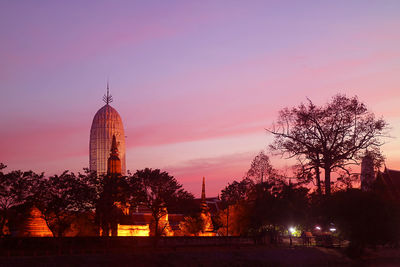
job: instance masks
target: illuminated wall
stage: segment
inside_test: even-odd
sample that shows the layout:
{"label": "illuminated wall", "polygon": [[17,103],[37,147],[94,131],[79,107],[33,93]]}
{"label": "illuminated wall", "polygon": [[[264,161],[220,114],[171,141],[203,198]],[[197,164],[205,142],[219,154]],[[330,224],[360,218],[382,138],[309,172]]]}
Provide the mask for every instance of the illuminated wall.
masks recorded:
{"label": "illuminated wall", "polygon": [[106,174],[107,170],[107,162],[110,152],[112,140],[112,136],[115,135],[122,167],[122,175],[124,175],[126,170],[125,147],[125,138],[123,125],[121,117],[114,108],[107,104],[100,109],[94,116],[90,132],[89,155],[89,160],[90,170],[95,171],[100,175],[102,174]]}
{"label": "illuminated wall", "polygon": [[118,231],[117,235],[120,236],[149,236],[150,234],[150,228],[148,224],[144,225],[122,225],[118,224]]}
{"label": "illuminated wall", "polygon": [[41,237],[52,237],[53,235],[49,228],[48,227],[45,220],[42,217],[42,213],[35,207],[34,207],[30,210],[30,214],[27,219],[20,234],[19,233],[20,236]]}
{"label": "illuminated wall", "polygon": [[214,236],[217,234],[213,232],[214,229],[212,221],[210,212],[208,211],[203,211],[200,215],[204,223],[204,226],[203,231],[199,233],[199,236]]}

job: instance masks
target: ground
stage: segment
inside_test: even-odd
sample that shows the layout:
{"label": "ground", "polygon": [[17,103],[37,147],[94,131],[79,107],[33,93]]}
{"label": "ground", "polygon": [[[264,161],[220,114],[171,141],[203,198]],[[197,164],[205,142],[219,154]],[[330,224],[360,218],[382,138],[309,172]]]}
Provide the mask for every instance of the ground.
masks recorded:
{"label": "ground", "polygon": [[299,266],[322,265],[344,265],[349,264],[349,260],[334,250],[315,248],[276,248],[256,247],[255,246],[242,248],[206,247],[169,249],[147,250],[119,254],[115,253],[106,255],[100,254],[70,255],[26,257],[11,257],[1,259],[1,265],[6,266],[29,266],[42,265],[51,266],[55,265],[60,266],[160,266]]}
{"label": "ground", "polygon": [[336,249],[312,247],[295,247],[297,248],[281,247],[250,246],[241,248],[233,247],[191,247],[171,249],[144,249],[140,251],[133,251],[129,252],[104,254],[87,252],[78,255],[36,256],[18,256],[4,257],[0,258],[0,266],[24,266],[116,266],[227,266],[231,267],[238,266],[400,266],[400,250],[396,249],[384,249],[367,251],[366,255],[360,259],[350,259],[345,256],[340,249]]}

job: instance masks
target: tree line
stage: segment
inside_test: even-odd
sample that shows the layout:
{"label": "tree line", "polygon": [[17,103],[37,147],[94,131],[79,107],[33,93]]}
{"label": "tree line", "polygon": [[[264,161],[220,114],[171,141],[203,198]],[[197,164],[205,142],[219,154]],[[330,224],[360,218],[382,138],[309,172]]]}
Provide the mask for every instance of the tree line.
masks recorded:
{"label": "tree line", "polygon": [[[305,230],[310,229],[317,224],[327,227],[333,223],[338,229],[337,234],[349,239],[357,248],[369,244],[378,244],[397,240],[398,232],[395,228],[398,218],[397,204],[391,200],[380,190],[363,192],[353,187],[360,177],[352,171],[352,166],[358,166],[364,154],[373,157],[375,170],[379,171],[384,158],[380,149],[387,135],[388,125],[383,118],[378,118],[356,97],[349,97],[339,94],[323,105],[317,106],[310,100],[295,107],[282,109],[273,125],[265,130],[273,136],[273,141],[268,148],[268,153],[262,152],[255,157],[248,172],[242,180],[230,182],[221,192],[222,209],[218,215],[213,217],[214,228],[222,235],[257,235],[269,233],[273,240],[278,232],[287,231],[288,225],[296,225]],[[67,171],[61,174],[49,177],[31,172],[14,171],[7,173],[2,172],[6,165],[0,164],[0,231],[7,221],[11,207],[25,203],[35,203],[42,213],[55,236],[62,236],[71,221],[70,215],[90,211],[97,211],[95,220],[106,233],[113,232],[111,224],[122,209],[115,209],[115,203],[133,206],[140,204],[146,206],[150,210],[156,225],[154,234],[161,235],[163,230],[158,224],[166,209],[170,212],[177,212],[187,215],[182,227],[189,233],[197,234],[203,223],[198,217],[199,209],[194,203],[192,194],[184,190],[174,177],[160,170],[144,169],[123,177],[106,179],[88,171],[76,174]],[[272,166],[268,155],[278,155],[296,162],[290,175],[284,174]]]}
{"label": "tree line", "polygon": [[143,169],[127,176],[116,176],[108,175],[100,176],[86,169],[81,173],[76,174],[65,170],[61,175],[54,175],[49,177],[29,171],[28,172],[18,171],[2,172],[7,167],[0,163],[0,236],[6,235],[3,231],[7,223],[18,221],[29,214],[24,209],[22,214],[17,212],[19,207],[30,207],[35,206],[40,212],[48,227],[55,237],[63,237],[76,219],[86,218],[88,223],[97,226],[105,236],[115,234],[116,226],[123,210],[138,206],[144,207],[149,210],[153,218],[153,235],[159,236],[163,234],[163,226],[159,225],[160,218],[168,212],[177,213],[193,216],[198,213],[199,209],[194,201],[194,196],[182,188],[181,184],[171,175],[158,169]]}
{"label": "tree line", "polygon": [[[267,153],[261,152],[255,157],[248,172],[242,180],[230,182],[222,191],[221,196],[224,208],[218,219],[222,230],[231,235],[256,235],[269,234],[273,243],[280,233],[288,232],[290,225],[304,231],[314,231],[316,226],[323,231],[335,230],[334,234],[350,241],[350,248],[359,251],[367,245],[390,244],[397,243],[400,237],[400,233],[397,225],[400,220],[399,203],[389,197],[386,190],[375,181],[368,193],[353,187],[360,183],[359,174],[352,171],[352,167],[359,165],[362,158],[367,155],[373,158],[373,168],[377,174],[384,160],[380,148],[384,143],[384,138],[388,136],[388,125],[383,118],[378,118],[356,97],[348,97],[340,94],[335,96],[325,105],[317,106],[310,100],[295,107],[281,109],[276,122],[266,131],[274,137],[271,144],[267,149]],[[280,172],[272,166],[268,155],[277,155],[295,162],[289,174]]]}

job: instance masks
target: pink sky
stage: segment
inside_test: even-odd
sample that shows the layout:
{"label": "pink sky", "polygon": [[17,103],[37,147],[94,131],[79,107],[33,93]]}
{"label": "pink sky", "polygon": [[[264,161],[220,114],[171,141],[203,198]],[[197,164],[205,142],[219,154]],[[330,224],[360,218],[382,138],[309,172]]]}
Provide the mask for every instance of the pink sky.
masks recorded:
{"label": "pink sky", "polygon": [[[323,4],[319,1],[199,1],[155,1],[138,2],[122,1],[97,2],[67,1],[63,4],[52,1],[2,1],[0,5],[0,83],[1,87],[0,110],[0,160],[12,169],[43,171],[50,175],[65,170],[78,171],[88,166],[88,152],[89,132],[93,116],[103,104],[101,100],[108,76],[114,101],[113,105],[122,117],[127,137],[127,167],[132,171],[146,167],[159,168],[169,171],[190,191],[199,196],[202,176],[206,176],[208,196],[215,196],[229,182],[241,178],[247,170],[253,157],[267,146],[271,140],[264,129],[272,124],[281,108],[298,104],[308,98],[321,105],[336,93],[359,96],[377,116],[383,116],[390,124],[392,137],[383,148],[389,168],[400,169],[400,16],[400,1],[337,1]],[[289,162],[279,159],[272,160],[279,167],[290,166]]]}

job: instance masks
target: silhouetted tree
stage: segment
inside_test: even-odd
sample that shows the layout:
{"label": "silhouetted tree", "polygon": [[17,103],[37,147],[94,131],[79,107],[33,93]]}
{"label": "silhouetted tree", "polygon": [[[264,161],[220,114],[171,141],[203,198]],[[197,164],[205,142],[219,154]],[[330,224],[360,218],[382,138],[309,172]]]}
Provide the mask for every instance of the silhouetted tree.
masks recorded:
{"label": "silhouetted tree", "polygon": [[186,192],[173,176],[170,176],[167,172],[163,172],[158,169],[152,169],[146,168],[142,170],[137,170],[135,174],[130,178],[131,192],[132,197],[131,201],[133,205],[143,205],[151,210],[155,225],[155,236],[158,237],[163,234],[166,225],[160,225],[159,223],[161,218],[167,214],[167,208],[176,208],[179,203],[184,202],[193,197],[190,193]]}
{"label": "silhouetted tree", "polygon": [[99,198],[96,204],[96,219],[98,223],[102,230],[102,236],[109,236],[111,231],[111,236],[117,236],[117,227],[118,221],[123,213],[122,209],[124,209],[130,198],[131,194],[130,188],[128,183],[128,179],[126,176],[106,175],[101,178],[101,185],[100,189]]}
{"label": "silhouetted tree", "polygon": [[244,236],[248,234],[250,223],[250,216],[249,212],[251,211],[251,207],[249,207],[250,202],[243,201],[235,204],[228,205],[223,209],[219,211],[217,218],[217,222],[220,226],[218,230],[219,235],[234,236]]}
{"label": "silhouetted tree", "polygon": [[280,192],[276,196],[279,200],[283,208],[280,215],[281,224],[300,225],[306,228],[309,224],[309,220],[308,216],[309,212],[309,198],[308,193],[309,189],[307,188],[291,184],[292,183],[284,183],[281,187]]}
{"label": "silhouetted tree", "polygon": [[182,222],[180,224],[180,228],[184,236],[198,236],[200,232],[204,229],[205,225],[204,221],[199,214],[194,214],[190,216],[186,216]]}
{"label": "silhouetted tree", "polygon": [[299,159],[307,169],[314,171],[317,181],[318,191],[321,192],[320,169],[324,170],[325,178],[324,182],[325,188],[325,192],[328,196],[331,191],[331,172],[340,169],[347,171],[347,166],[351,164],[356,164],[365,150],[374,151],[379,155],[379,148],[383,143],[380,138],[384,136],[387,124],[383,119],[376,119],[373,114],[366,108],[365,104],[359,101],[357,97],[350,98],[344,95],[335,95],[331,101],[324,106],[316,106],[309,100],[308,104],[302,104],[298,106],[290,109],[286,108],[280,111],[278,119],[275,125],[268,131],[273,134],[275,138],[273,143],[270,148],[292,157]]}
{"label": "silhouetted tree", "polygon": [[247,173],[247,177],[253,180],[257,183],[262,183],[268,178],[275,178],[275,171],[272,166],[269,159],[268,155],[265,154],[262,150],[253,160],[251,164],[251,166]]}
{"label": "silhouetted tree", "polygon": [[243,201],[247,198],[247,194],[249,193],[251,188],[254,184],[252,180],[251,180],[247,178],[239,182],[235,181],[234,181],[230,184],[227,185],[221,192],[221,200],[223,205],[230,205]]}
{"label": "silhouetted tree", "polygon": [[0,236],[4,236],[3,230],[5,225],[9,218],[9,212],[11,208],[24,203],[31,198],[34,194],[35,190],[35,186],[39,180],[43,177],[43,174],[37,174],[31,171],[26,172],[18,171],[12,171],[8,173],[3,173],[2,170],[7,167],[4,164],[0,163]]}
{"label": "silhouetted tree", "polygon": [[190,216],[194,216],[200,212],[200,206],[196,202],[192,193],[182,189],[183,190],[178,190],[175,197],[171,198],[168,205],[168,212],[171,213],[175,213],[182,214]]}
{"label": "silhouetted tree", "polygon": [[66,231],[70,226],[72,222],[77,215],[94,208],[91,201],[92,193],[86,182],[82,180],[73,173],[65,171],[60,175],[56,175],[52,176],[47,179],[43,179],[40,183],[40,187],[35,197],[35,204],[42,214],[49,228],[52,232],[54,236],[62,237]]}
{"label": "silhouetted tree", "polygon": [[278,182],[265,182],[262,184],[256,184],[252,189],[247,200],[249,212],[249,231],[251,231],[253,235],[262,235],[269,233],[271,238],[271,242],[277,242],[277,238],[278,232],[286,230],[288,226],[300,225],[304,227],[308,225],[308,214],[309,208],[308,193],[308,189],[300,186],[280,181]]}
{"label": "silhouetted tree", "polygon": [[79,171],[77,179],[85,185],[85,187],[81,189],[85,189],[84,188],[88,191],[84,194],[87,196],[86,203],[87,209],[90,210],[94,211],[99,200],[100,196],[104,189],[104,177],[102,176],[98,176],[96,172],[97,171],[92,171],[87,168],[84,168],[82,173],[80,172]]}
{"label": "silhouetted tree", "polygon": [[375,194],[370,192],[364,192],[358,189],[350,189],[346,191],[340,191],[333,194],[330,198],[325,201],[324,206],[323,213],[326,217],[327,222],[331,222],[335,224],[339,235],[350,241],[349,249],[352,254],[359,255],[366,246],[372,246],[398,243],[400,236],[400,231],[399,227],[400,221],[400,211],[398,205],[387,201]]}
{"label": "silhouetted tree", "polygon": [[254,183],[250,178],[246,178],[239,182],[234,181],[226,186],[221,192],[221,203],[223,210],[219,214],[217,219],[217,223],[223,230],[219,230],[220,234],[226,234],[224,235],[235,234],[229,228],[232,223],[232,220],[238,220],[238,218],[233,218],[231,215],[231,209],[235,209],[234,206],[244,202],[246,200],[249,193],[254,185]]}

